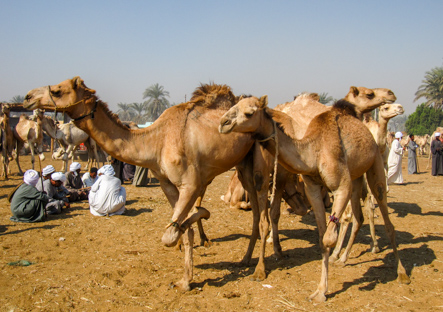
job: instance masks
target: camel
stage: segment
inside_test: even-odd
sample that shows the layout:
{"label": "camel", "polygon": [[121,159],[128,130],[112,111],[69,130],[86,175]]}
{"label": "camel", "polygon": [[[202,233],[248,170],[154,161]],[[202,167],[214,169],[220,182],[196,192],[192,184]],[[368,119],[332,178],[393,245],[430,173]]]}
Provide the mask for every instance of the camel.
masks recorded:
{"label": "camel", "polygon": [[81,143],[84,143],[87,148],[88,154],[88,162],[86,168],[86,170],[93,166],[94,158],[98,166],[100,166],[100,162],[98,154],[98,147],[95,141],[91,139],[87,133],[77,127],[71,122],[60,125],[48,116],[44,116],[42,119],[42,129],[46,134],[59,143],[59,148],[53,153],[52,158],[56,160],[63,160],[62,172],[66,172],[68,168],[68,160],[72,158],[75,151]]}
{"label": "camel", "polygon": [[[183,278],[174,285],[189,291],[192,278],[192,253],[194,237],[192,223],[210,217],[209,211],[200,206],[202,197],[208,184],[218,175],[236,166],[239,171],[242,182],[248,192],[253,193],[254,188],[250,158],[246,158],[255,141],[251,134],[233,133],[229,135],[223,135],[218,132],[218,123],[221,117],[237,101],[231,90],[227,85],[203,85],[195,90],[190,101],[169,108],[149,127],[138,130],[129,129],[121,123],[116,114],[111,113],[106,104],[97,98],[95,91],[87,87],[81,77],[73,77],[58,84],[29,91],[23,104],[26,109],[43,108],[56,108],[67,113],[77,127],[83,130],[101,146],[108,154],[122,161],[150,169],[160,185],[173,209],[173,214],[161,241],[167,246],[175,246],[182,236],[184,242],[185,266]],[[253,231],[247,254],[254,246],[254,233],[258,233],[259,216],[253,208]],[[198,212],[187,218],[197,199]],[[252,193],[251,201],[252,207],[258,207],[257,200]],[[207,239],[202,230],[200,222],[199,228],[202,241]]]}
{"label": "camel", "polygon": [[428,134],[424,134],[426,135],[416,135],[415,137],[415,141],[416,143],[419,147],[419,153],[420,155],[424,155],[426,152],[426,146],[430,146],[430,142],[431,136]]}
{"label": "camel", "polygon": [[22,114],[19,119],[19,121],[14,130],[13,133],[17,143],[16,154],[17,152],[16,159],[17,165],[20,175],[24,175],[19,163],[19,156],[20,152],[23,147],[30,149],[31,153],[31,159],[32,169],[34,169],[35,157],[36,152],[42,162],[45,158],[43,151],[43,135],[41,123],[43,116],[43,112],[37,109],[34,113],[35,117],[35,121],[30,119],[26,114]]}
{"label": "camel", "polygon": [[238,177],[238,172],[235,170],[231,178],[226,194],[221,196],[222,201],[228,204],[231,209],[241,209],[248,210],[252,208],[249,201],[248,194],[243,187]]}
{"label": "camel", "polygon": [[3,171],[2,175],[7,181],[9,172],[10,174],[9,162],[16,158],[16,153],[14,149],[16,142],[13,133],[12,129],[10,126],[10,106],[6,103],[2,105],[1,110],[3,115],[1,122],[1,140]]}
{"label": "camel", "polygon": [[[389,148],[387,148],[387,127],[389,120],[404,113],[404,110],[401,104],[386,104],[379,107],[379,122],[373,120],[369,113],[364,115],[364,124],[369,129],[377,144],[381,155],[383,156],[384,166],[386,168],[389,152]],[[341,251],[347,230],[351,221],[352,223],[352,209],[350,205],[348,205],[341,219],[341,225],[337,244],[329,259],[330,263],[345,264],[348,258],[353,244],[353,239],[349,241],[346,249],[341,258],[337,260]],[[368,216],[372,241],[371,242],[371,251],[374,253],[378,253],[379,249],[375,234],[374,213],[375,207],[373,195],[370,193],[362,197],[366,198],[365,205],[364,204]],[[363,192],[367,193],[366,180],[365,180]]]}
{"label": "camel", "polygon": [[[292,173],[303,175],[308,197],[313,207],[319,231],[320,245],[322,252],[322,267],[321,280],[316,291],[310,297],[311,301],[322,302],[326,300],[329,250],[337,243],[337,224],[348,202],[351,198],[355,222],[359,222],[361,207],[359,209],[363,174],[367,174],[368,183],[378,202],[397,263],[398,281],[404,283],[411,283],[398,255],[394,228],[389,219],[387,203],[386,182],[383,165],[383,160],[377,145],[368,129],[358,120],[351,104],[343,100],[338,102],[330,110],[319,115],[312,119],[304,136],[301,140],[295,138],[294,124],[292,119],[287,114],[267,108],[267,95],[259,99],[255,97],[242,99],[221,118],[219,128],[220,133],[225,134],[235,132],[252,134],[261,138],[273,137],[273,140],[268,140],[263,146],[273,154],[278,153],[278,162]],[[326,224],[325,209],[321,196],[321,185],[327,186],[335,196],[331,216]],[[262,218],[260,227],[266,232],[268,228],[266,218]]]}

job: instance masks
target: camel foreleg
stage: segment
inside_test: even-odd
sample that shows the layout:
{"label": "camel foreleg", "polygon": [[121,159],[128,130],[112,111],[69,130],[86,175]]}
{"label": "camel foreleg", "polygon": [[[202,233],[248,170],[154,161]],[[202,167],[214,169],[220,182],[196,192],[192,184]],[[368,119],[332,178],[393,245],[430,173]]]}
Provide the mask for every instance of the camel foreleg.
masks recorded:
{"label": "camel foreleg", "polygon": [[194,232],[191,226],[185,232],[182,237],[183,241],[185,255],[184,274],[182,279],[174,285],[185,291],[190,291],[190,283],[193,278],[193,254]]}

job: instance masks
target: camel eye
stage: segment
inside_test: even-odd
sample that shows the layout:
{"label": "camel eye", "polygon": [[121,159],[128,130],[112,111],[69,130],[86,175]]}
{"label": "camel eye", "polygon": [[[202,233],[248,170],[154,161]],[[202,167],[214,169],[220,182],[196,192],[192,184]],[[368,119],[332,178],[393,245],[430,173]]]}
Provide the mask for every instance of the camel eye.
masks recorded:
{"label": "camel eye", "polygon": [[246,110],[244,114],[247,118],[249,118],[253,116],[254,112],[254,110]]}
{"label": "camel eye", "polygon": [[367,94],[367,98],[369,99],[373,99],[375,96],[375,94],[373,93],[369,93],[371,94]]}
{"label": "camel eye", "polygon": [[51,89],[51,93],[53,96],[60,97],[61,93],[61,91],[60,90],[56,91],[52,91]]}

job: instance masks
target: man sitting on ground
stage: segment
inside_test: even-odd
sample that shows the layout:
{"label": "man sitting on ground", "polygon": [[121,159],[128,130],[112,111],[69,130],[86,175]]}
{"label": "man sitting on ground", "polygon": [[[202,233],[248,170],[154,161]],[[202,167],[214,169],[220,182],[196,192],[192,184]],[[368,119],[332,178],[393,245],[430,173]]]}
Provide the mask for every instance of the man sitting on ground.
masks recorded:
{"label": "man sitting on ground", "polygon": [[88,199],[88,195],[87,191],[83,189],[83,183],[80,175],[81,167],[80,163],[74,161],[70,166],[70,171],[66,175],[66,180],[64,184],[70,194],[70,203],[75,201]]}
{"label": "man sitting on ground", "polygon": [[47,214],[58,214],[62,212],[62,208],[69,208],[70,206],[68,198],[67,199],[68,191],[62,185],[66,178],[64,174],[60,172],[56,172],[51,174],[50,178],[43,179],[43,186],[41,183],[36,185],[36,188],[40,191],[46,193],[49,198],[49,200],[45,207]]}
{"label": "man sitting on ground", "polygon": [[114,215],[118,214],[119,215],[124,213],[126,200],[126,192],[125,188],[121,186],[121,180],[114,176],[115,172],[111,165],[106,165],[98,170],[100,176],[91,188],[89,195],[90,210],[93,215],[97,216]]}
{"label": "man sitting on ground", "polygon": [[89,172],[86,172],[82,177],[83,186],[88,188],[90,187],[97,181],[98,177],[98,170],[96,167],[92,167]]}
{"label": "man sitting on ground", "polygon": [[11,211],[13,215],[10,220],[17,222],[35,222],[44,221],[46,217],[45,212],[45,207],[49,199],[47,195],[37,190],[36,185],[39,179],[39,175],[37,171],[30,169],[25,172],[24,177],[24,183],[19,186],[11,196]]}

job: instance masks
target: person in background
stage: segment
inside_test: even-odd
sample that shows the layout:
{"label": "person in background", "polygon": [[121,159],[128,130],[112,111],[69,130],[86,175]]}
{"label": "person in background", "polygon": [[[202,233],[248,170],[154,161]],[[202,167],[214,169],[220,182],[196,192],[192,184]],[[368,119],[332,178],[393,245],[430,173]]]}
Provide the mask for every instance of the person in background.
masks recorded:
{"label": "person in background", "polygon": [[70,171],[66,175],[66,180],[64,183],[64,185],[70,194],[70,202],[72,202],[80,200],[84,200],[88,199],[88,192],[83,189],[83,182],[80,175],[81,167],[80,163],[74,161],[70,166]]}
{"label": "person in background", "polygon": [[67,196],[70,193],[62,185],[66,178],[64,174],[60,172],[55,172],[50,175],[50,178],[44,179],[43,184],[37,183],[36,188],[41,192],[46,193],[49,199],[45,207],[47,214],[60,214],[63,208],[69,208],[70,206]]}
{"label": "person in background", "polygon": [[96,167],[92,167],[91,169],[82,176],[83,187],[87,187],[88,188],[90,187],[97,181],[98,177],[98,170]]}
{"label": "person in background", "polygon": [[419,146],[417,144],[414,140],[415,139],[413,134],[411,134],[410,136],[409,134],[408,151],[408,174],[416,174],[417,172],[417,161],[416,150]]}
{"label": "person in background", "polygon": [[44,221],[46,217],[45,211],[45,207],[49,199],[47,195],[41,192],[35,187],[39,179],[39,175],[37,171],[30,169],[25,172],[23,180],[24,183],[19,186],[11,195],[10,200],[11,204],[10,208],[12,213],[11,221],[18,222],[37,222]]}
{"label": "person in background", "polygon": [[404,147],[401,146],[400,141],[403,136],[402,132],[396,132],[394,141],[392,143],[388,159],[388,184],[403,184],[402,167],[402,158]]}
{"label": "person in background", "polygon": [[113,175],[116,173],[111,165],[106,165],[98,170],[99,176],[98,180],[92,185],[89,195],[89,204],[91,213],[96,216],[115,215],[123,214],[125,210],[126,196],[126,192],[125,188],[121,186],[121,181]]}
{"label": "person in background", "polygon": [[431,144],[432,162],[432,170],[431,172],[432,176],[443,175],[443,146],[441,137],[441,133],[437,132],[435,134],[435,140],[433,140]]}

